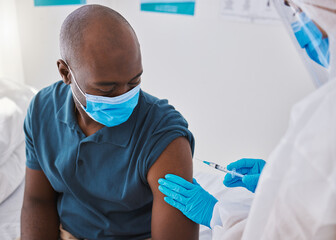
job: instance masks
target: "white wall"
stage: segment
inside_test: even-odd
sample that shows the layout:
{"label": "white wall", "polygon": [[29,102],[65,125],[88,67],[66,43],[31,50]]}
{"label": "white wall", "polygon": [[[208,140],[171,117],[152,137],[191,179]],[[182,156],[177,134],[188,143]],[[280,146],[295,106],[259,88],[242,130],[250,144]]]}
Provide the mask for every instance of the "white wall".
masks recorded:
{"label": "white wall", "polygon": [[12,80],[10,81],[24,82],[24,77],[22,59],[20,46],[20,42],[18,29],[16,9],[14,1],[0,0],[0,78],[7,79]]}
{"label": "white wall", "polygon": [[[287,126],[290,110],[293,104],[313,90],[313,85],[282,24],[262,25],[227,21],[219,16],[220,0],[197,0],[196,17],[144,12],[139,12],[139,0],[107,0],[105,1],[88,1],[88,3],[100,3],[116,9],[130,21],[138,35],[142,48],[144,69],[143,82],[143,89],[148,92],[161,98],[167,98],[185,116],[196,139],[196,157],[225,164],[241,157],[255,157],[266,158],[284,133]],[[16,0],[18,9],[19,25],[24,69],[26,82],[39,89],[60,79],[56,66],[56,61],[59,57],[58,44],[58,35],[61,24],[65,17],[78,6],[56,7],[33,7],[33,0]]]}

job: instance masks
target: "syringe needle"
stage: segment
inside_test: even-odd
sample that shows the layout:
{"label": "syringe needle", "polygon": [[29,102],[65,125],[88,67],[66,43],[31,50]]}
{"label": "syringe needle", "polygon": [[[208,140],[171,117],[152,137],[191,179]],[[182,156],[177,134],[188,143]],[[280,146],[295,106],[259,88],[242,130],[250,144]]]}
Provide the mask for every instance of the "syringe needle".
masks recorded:
{"label": "syringe needle", "polygon": [[242,178],[245,176],[241,174],[236,172],[234,168],[232,171],[231,171],[227,169],[227,168],[212,162],[204,161],[200,159],[196,158],[194,158],[206,164],[211,167],[221,171],[227,173],[231,174],[232,177],[236,177],[235,176]]}

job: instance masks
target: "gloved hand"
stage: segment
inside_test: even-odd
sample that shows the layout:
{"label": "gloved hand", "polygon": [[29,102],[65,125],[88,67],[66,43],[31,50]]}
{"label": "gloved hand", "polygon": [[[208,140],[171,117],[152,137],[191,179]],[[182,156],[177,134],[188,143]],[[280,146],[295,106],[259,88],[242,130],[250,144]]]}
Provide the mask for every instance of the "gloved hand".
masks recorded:
{"label": "gloved hand", "polygon": [[254,193],[258,183],[260,175],[266,163],[264,160],[260,159],[251,159],[245,158],[229,164],[226,168],[231,171],[234,169],[238,173],[245,175],[243,178],[237,177],[232,177],[231,173],[226,174],[223,182],[225,186],[230,187],[244,187],[250,191]]}
{"label": "gloved hand", "polygon": [[218,200],[210,194],[199,185],[195,179],[193,179],[193,183],[191,183],[178,176],[171,174],[167,174],[164,179],[159,179],[158,181],[160,185],[159,190],[167,196],[164,199],[167,203],[176,208],[180,210],[183,214],[196,223],[204,225],[210,227],[210,223],[212,218],[213,212],[214,207]]}

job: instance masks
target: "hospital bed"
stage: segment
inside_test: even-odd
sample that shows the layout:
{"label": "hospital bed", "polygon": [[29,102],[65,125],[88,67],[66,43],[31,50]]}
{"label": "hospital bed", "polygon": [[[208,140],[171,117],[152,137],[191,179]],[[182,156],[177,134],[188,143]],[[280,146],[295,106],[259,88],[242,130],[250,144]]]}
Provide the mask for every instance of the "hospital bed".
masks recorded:
{"label": "hospital bed", "polygon": [[13,240],[17,238],[19,236],[20,232],[20,218],[21,208],[23,200],[24,182],[22,182],[14,192],[5,200],[0,204],[0,239],[3,240]]}
{"label": "hospital bed", "polygon": [[23,198],[25,167],[25,149],[23,127],[23,122],[29,102],[36,92],[35,90],[23,84],[8,80],[0,79],[0,240],[10,240],[14,239],[19,235],[20,227],[20,214]]}
{"label": "hospital bed", "polygon": [[[11,81],[0,79],[0,177],[0,240],[12,240],[18,238],[20,231],[20,214],[23,200],[25,165],[24,140],[24,134],[22,129],[24,117],[30,100],[36,91],[22,84],[16,83]],[[197,180],[199,184],[218,199],[224,202],[227,207],[223,214],[225,215],[224,228],[230,231],[234,234],[239,234],[243,229],[234,227],[235,223],[247,217],[250,205],[254,195],[242,188],[229,189],[224,186],[222,182],[224,177],[223,173],[216,170],[207,169],[207,167],[198,161],[194,161],[194,176]],[[216,227],[212,230],[201,225],[200,230],[200,240],[222,239],[222,235],[221,228]]]}

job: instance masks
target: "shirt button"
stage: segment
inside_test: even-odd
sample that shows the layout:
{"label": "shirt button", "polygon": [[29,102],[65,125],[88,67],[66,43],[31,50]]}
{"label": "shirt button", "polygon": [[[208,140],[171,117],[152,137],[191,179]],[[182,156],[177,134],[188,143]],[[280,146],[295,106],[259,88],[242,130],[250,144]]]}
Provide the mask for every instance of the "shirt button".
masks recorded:
{"label": "shirt button", "polygon": [[83,164],[83,160],[78,160],[78,166],[82,166]]}

